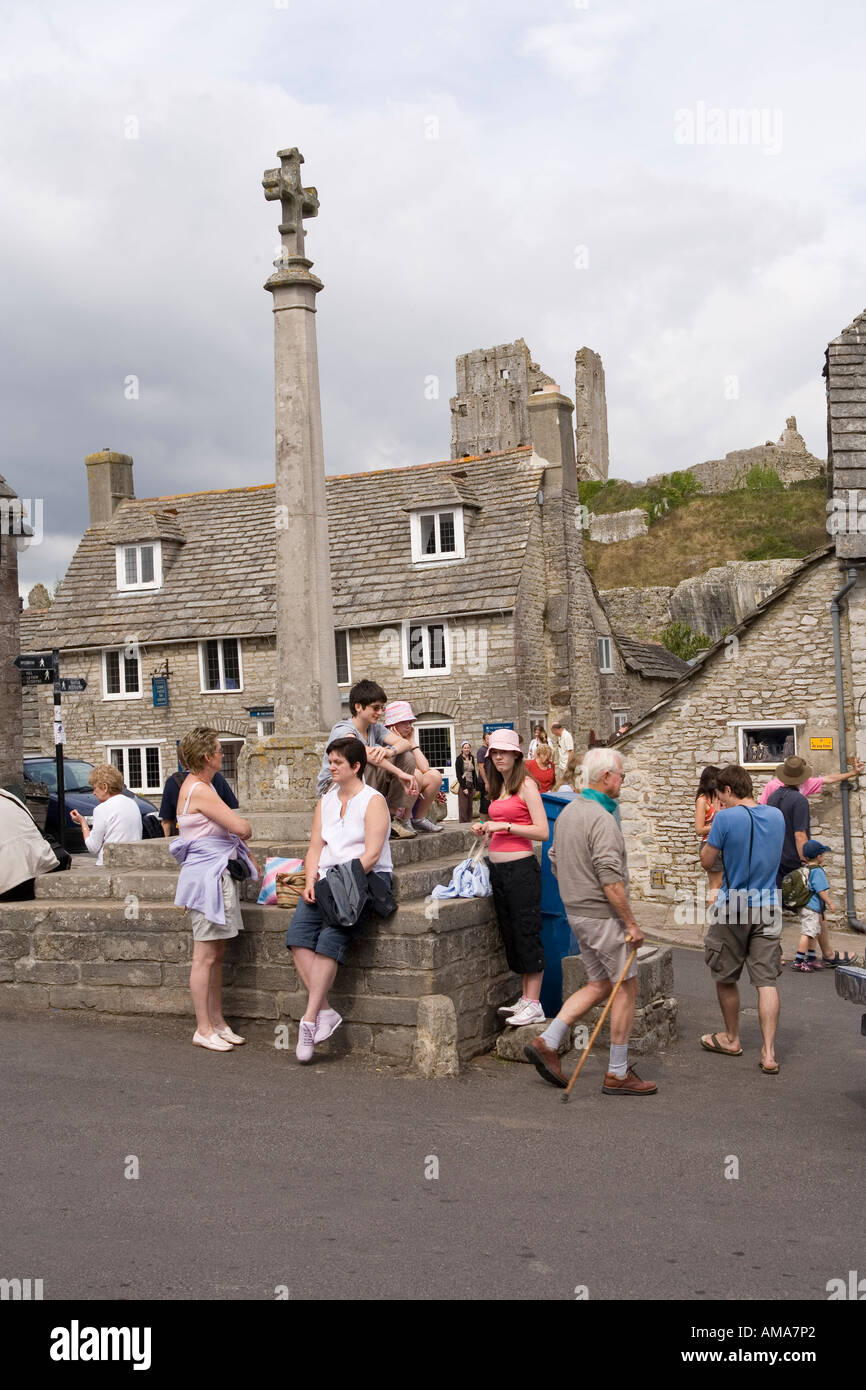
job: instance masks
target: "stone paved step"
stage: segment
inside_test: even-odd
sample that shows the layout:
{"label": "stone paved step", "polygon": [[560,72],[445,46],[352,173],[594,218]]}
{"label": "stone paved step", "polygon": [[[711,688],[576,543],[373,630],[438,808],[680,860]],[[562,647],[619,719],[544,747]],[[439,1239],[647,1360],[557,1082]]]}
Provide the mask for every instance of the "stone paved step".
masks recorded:
{"label": "stone paved step", "polygon": [[108,869],[95,865],[92,861],[86,865],[67,871],[41,875],[35,880],[34,891],[36,900],[69,900],[106,898],[111,895],[111,876]]}
{"label": "stone paved step", "polygon": [[[460,857],[464,857],[475,838],[467,828],[451,823],[445,823],[443,830],[437,834],[417,835],[414,840],[391,839],[392,856],[395,866],[432,859],[453,854],[455,864]],[[105,866],[111,870],[130,869],[164,868],[170,858],[169,847],[170,841],[155,839],[133,843],[106,845],[104,852]],[[268,841],[251,841],[249,848],[256,859],[263,867],[266,857],[282,857],[303,858],[307,849],[307,841],[281,844]]]}

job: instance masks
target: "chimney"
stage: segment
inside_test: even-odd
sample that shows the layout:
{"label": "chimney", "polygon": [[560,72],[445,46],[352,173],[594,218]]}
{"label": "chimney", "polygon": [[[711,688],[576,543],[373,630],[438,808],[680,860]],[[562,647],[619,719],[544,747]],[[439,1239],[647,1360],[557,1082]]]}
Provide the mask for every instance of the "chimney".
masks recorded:
{"label": "chimney", "polygon": [[133,460],[131,456],[114,452],[107,447],[86,457],[90,519],[90,526],[107,524],[121,501],[134,498],[133,473]]}
{"label": "chimney", "polygon": [[577,476],[572,422],[573,404],[569,398],[562,394],[558,385],[550,383],[528,397],[528,405],[533,452],[548,463],[550,470],[559,470],[561,487],[573,494],[577,494]]}

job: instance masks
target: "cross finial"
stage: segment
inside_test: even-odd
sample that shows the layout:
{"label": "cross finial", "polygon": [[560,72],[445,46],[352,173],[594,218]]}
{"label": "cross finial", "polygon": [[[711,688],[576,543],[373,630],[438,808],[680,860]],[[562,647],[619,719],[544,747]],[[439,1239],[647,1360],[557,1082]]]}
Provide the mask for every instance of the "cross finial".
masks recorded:
{"label": "cross finial", "polygon": [[317,216],[319,205],[317,190],[313,187],[301,187],[300,165],[305,161],[297,148],[278,151],[281,168],[265,171],[262,183],[267,201],[280,199],[282,207],[282,220],[279,227],[282,243],[281,258],[273,263],[278,267],[290,258],[303,257],[305,235],[302,218]]}

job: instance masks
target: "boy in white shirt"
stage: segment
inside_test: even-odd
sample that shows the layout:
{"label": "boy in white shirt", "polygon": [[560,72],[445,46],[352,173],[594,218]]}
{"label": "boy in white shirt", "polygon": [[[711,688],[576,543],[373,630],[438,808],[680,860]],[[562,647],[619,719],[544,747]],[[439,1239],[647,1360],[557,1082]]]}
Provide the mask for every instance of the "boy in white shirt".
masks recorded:
{"label": "boy in white shirt", "polygon": [[92,769],[88,780],[100,804],[94,809],[91,828],[78,810],[70,811],[70,818],[81,828],[87,850],[97,856],[97,864],[103,865],[103,845],[109,843],[140,841],[143,837],[141,814],[134,799],[123,794],[123,779],[118,769],[110,765],[100,765]]}

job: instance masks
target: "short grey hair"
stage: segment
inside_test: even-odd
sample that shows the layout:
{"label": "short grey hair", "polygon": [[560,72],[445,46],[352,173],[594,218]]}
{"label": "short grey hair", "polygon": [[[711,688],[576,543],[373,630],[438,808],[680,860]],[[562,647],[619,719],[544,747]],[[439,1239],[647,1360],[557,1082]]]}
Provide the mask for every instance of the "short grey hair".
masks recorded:
{"label": "short grey hair", "polygon": [[621,755],[615,750],[607,747],[596,747],[588,750],[584,757],[581,767],[581,786],[585,787],[599,780],[606,773],[611,771],[618,772],[622,770],[623,762]]}

